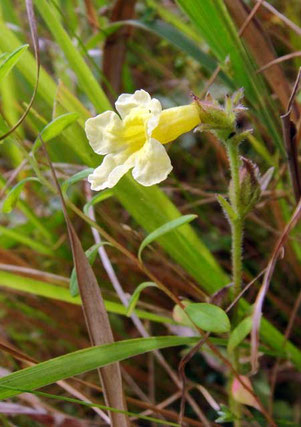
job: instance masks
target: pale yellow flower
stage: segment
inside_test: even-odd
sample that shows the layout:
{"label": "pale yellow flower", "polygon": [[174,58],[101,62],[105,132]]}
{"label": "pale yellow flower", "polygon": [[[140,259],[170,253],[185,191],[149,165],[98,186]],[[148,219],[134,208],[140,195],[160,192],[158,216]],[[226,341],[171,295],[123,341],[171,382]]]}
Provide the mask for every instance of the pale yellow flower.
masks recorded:
{"label": "pale yellow flower", "polygon": [[195,103],[188,105],[163,110],[159,100],[152,98],[145,90],[138,90],[133,94],[121,94],[115,104],[118,114],[112,111],[107,111],[86,121],[85,129],[90,145],[96,153],[105,156],[100,166],[95,169],[88,179],[93,190],[100,190],[113,187],[131,168],[134,179],[143,186],[151,186],[164,180],[173,169],[168,155],[163,145],[174,140],[180,135],[191,130],[200,123],[198,108]]}

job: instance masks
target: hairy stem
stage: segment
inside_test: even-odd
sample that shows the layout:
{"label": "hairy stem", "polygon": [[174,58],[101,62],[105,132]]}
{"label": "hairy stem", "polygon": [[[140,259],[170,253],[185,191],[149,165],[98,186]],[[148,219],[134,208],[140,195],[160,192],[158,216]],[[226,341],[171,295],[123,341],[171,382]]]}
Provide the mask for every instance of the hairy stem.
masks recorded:
{"label": "hairy stem", "polygon": [[[241,215],[240,195],[241,189],[239,175],[239,152],[238,145],[231,141],[227,145],[227,150],[229,159],[232,182],[231,187],[231,205],[237,217],[231,221],[232,243],[232,278],[233,282],[232,301],[238,296],[241,290],[242,276],[242,250],[243,228],[243,219]],[[241,427],[241,405],[233,399],[231,387],[232,387],[233,377],[230,377],[229,383],[230,407],[235,416],[234,425],[236,427]],[[231,356],[231,360],[235,369],[239,369],[239,350],[235,349],[234,353]]]}
{"label": "hairy stem", "polygon": [[232,235],[232,267],[233,287],[232,300],[238,295],[241,290],[242,264],[242,249],[243,227],[243,220],[241,216],[240,195],[241,190],[239,176],[239,155],[238,144],[232,143],[230,142],[227,146],[228,155],[230,164],[232,183],[232,192],[231,203],[236,215],[236,219],[232,221],[231,227]]}

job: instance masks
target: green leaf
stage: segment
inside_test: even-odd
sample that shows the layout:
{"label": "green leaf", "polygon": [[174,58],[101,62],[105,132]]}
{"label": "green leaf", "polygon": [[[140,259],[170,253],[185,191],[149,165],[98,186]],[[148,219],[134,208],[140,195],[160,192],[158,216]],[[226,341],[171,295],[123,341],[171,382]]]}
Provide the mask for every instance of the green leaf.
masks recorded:
{"label": "green leaf", "polygon": [[64,114],[57,117],[53,120],[42,130],[41,134],[43,138],[44,141],[46,142],[54,138],[59,135],[62,131],[74,122],[79,118],[79,114],[75,112],[70,112]]}
{"label": "green leaf", "polygon": [[[47,393],[38,391],[33,391],[29,393],[31,393],[41,397],[58,400],[64,402],[74,403],[80,405],[88,407],[93,408],[93,407],[103,409],[103,410],[118,413],[122,413],[130,416],[136,418],[149,421],[149,422],[156,423],[156,425],[166,425],[176,427],[181,427],[178,423],[171,422],[139,414],[140,413],[134,413],[129,411],[125,411],[119,410],[115,408],[104,405],[93,403],[64,396],[61,396]],[[12,389],[12,386],[7,388]],[[21,392],[20,388],[17,390]]]}
{"label": "green leaf", "polygon": [[223,196],[219,195],[218,194],[217,199],[223,210],[230,224],[237,219],[237,215],[230,204]]}
{"label": "green leaf", "polygon": [[212,304],[204,303],[190,303],[185,309],[185,311],[193,322],[200,328],[205,331],[218,333],[222,333],[229,332],[231,328],[231,325],[228,317],[224,310],[217,306]]}
{"label": "green leaf", "polygon": [[27,44],[26,44],[19,47],[13,51],[10,55],[6,57],[0,66],[0,82],[12,69],[16,64],[29,45]]}
{"label": "green leaf", "polygon": [[67,191],[70,186],[88,177],[88,175],[92,173],[94,169],[92,168],[87,168],[89,169],[85,169],[75,174],[69,178],[65,181],[63,183],[61,187],[62,192],[65,196],[67,193]]}
{"label": "green leaf", "polygon": [[[107,245],[111,245],[112,247],[111,243],[107,242],[102,242],[95,244],[88,249],[85,253],[87,257],[90,264],[92,266],[96,258],[98,250],[101,246]],[[77,277],[75,268],[73,268],[72,271],[70,278],[70,292],[71,296],[75,297],[79,294]]]}
{"label": "green leaf", "polygon": [[114,192],[110,189],[107,189],[95,195],[90,201],[85,204],[83,208],[83,212],[87,215],[91,206],[93,206],[98,203],[103,201],[113,196]]}
{"label": "green leaf", "polygon": [[226,405],[221,404],[219,412],[218,410],[217,412],[219,416],[215,421],[217,423],[222,423],[235,421],[235,417],[234,415]]}
{"label": "green leaf", "polygon": [[19,182],[10,190],[5,199],[2,206],[2,212],[4,213],[8,213],[12,211],[19,199],[19,197],[23,189],[25,184],[30,181],[35,181],[39,182],[39,179],[35,177],[29,177],[24,179]]}
{"label": "green leaf", "polygon": [[73,44],[71,39],[61,24],[53,7],[47,0],[40,0],[35,2],[35,5],[39,11],[50,31],[52,33],[58,44],[63,51],[73,71],[77,76],[79,85],[94,105],[100,112],[111,109],[110,103],[104,92],[98,83],[91,70],[85,62],[78,50]]}
{"label": "green leaf", "polygon": [[246,48],[239,36],[231,17],[223,0],[176,0],[179,5],[189,18],[193,26],[199,33],[201,40],[205,40],[223,70],[231,79],[236,88],[244,87],[247,98],[253,108],[254,114],[260,117],[261,122],[264,123],[271,137],[276,143],[278,148],[283,152],[283,146],[279,129],[279,123],[276,106],[269,95],[267,87],[262,77],[256,71],[256,63]]}
{"label": "green leaf", "polygon": [[138,300],[142,291],[143,290],[148,287],[156,287],[158,288],[157,284],[153,282],[143,282],[136,288],[130,299],[129,304],[127,308],[127,313],[126,313],[128,317],[131,316],[134,310]]}
{"label": "green leaf", "polygon": [[[75,112],[71,112],[69,113],[63,114],[59,116],[46,125],[41,132],[41,136],[44,142],[47,142],[61,134],[63,131],[65,129],[73,123],[79,118],[79,114]],[[33,153],[35,153],[37,149],[41,146],[41,141],[39,137],[38,137],[33,147]]]}
{"label": "green leaf", "polygon": [[41,254],[50,256],[54,256],[56,253],[48,243],[48,245],[40,242],[35,238],[29,237],[28,233],[21,233],[18,229],[18,227],[11,228],[4,226],[0,225],[0,237],[5,236],[21,244],[30,247],[34,251]]}
{"label": "green leaf", "polygon": [[[207,69],[208,71],[213,72],[217,66],[217,63],[212,57],[200,50],[196,43],[188,38],[181,32],[176,28],[169,24],[165,22],[160,20],[150,21],[144,21],[146,22],[132,20],[122,21],[125,26],[129,24],[152,32],[158,35],[158,36],[167,40],[175,46],[186,53]],[[226,76],[222,73],[224,78]]]}
{"label": "green leaf", "polygon": [[[166,336],[162,337],[141,338],[129,340],[87,348],[55,358],[28,368],[20,370],[0,379],[0,399],[3,400],[19,394],[24,390],[29,392],[61,380],[118,362],[150,351],[177,346],[186,345],[193,345],[198,341],[199,337],[187,337]],[[8,389],[10,387],[15,389]]]}
{"label": "green leaf", "polygon": [[138,257],[141,261],[141,257],[143,249],[148,245],[159,238],[163,235],[170,232],[171,231],[178,228],[183,225],[188,223],[195,219],[198,215],[189,214],[191,215],[185,215],[170,221],[164,224],[155,230],[146,237],[142,242],[139,248],[138,255]]}
{"label": "green leaf", "polygon": [[[30,294],[52,299],[76,305],[81,305],[81,300],[79,296],[73,297],[70,294],[69,289],[56,285],[31,278],[22,276],[4,271],[0,271],[0,286],[5,288],[23,292]],[[142,319],[146,319],[155,322],[172,324],[176,323],[171,318],[164,316],[158,315],[142,310],[135,310],[135,314]],[[118,302],[105,300],[105,306],[107,311],[113,313],[125,316],[126,314],[126,308]]]}
{"label": "green leaf", "polygon": [[228,343],[228,352],[231,353],[246,337],[250,332],[252,327],[252,317],[250,316],[241,321],[231,333]]}

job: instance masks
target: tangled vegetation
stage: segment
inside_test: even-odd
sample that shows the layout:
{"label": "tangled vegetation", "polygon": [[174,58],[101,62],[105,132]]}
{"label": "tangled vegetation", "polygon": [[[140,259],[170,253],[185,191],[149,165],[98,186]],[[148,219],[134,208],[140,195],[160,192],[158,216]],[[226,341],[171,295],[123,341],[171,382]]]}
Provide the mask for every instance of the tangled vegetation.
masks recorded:
{"label": "tangled vegetation", "polygon": [[299,144],[301,139],[301,100],[299,85],[301,78],[301,3],[296,0],[1,0],[0,7],[0,295],[2,327],[0,333],[0,419],[3,426],[211,426],[300,426],[300,309],[301,245],[300,235],[301,189]]}

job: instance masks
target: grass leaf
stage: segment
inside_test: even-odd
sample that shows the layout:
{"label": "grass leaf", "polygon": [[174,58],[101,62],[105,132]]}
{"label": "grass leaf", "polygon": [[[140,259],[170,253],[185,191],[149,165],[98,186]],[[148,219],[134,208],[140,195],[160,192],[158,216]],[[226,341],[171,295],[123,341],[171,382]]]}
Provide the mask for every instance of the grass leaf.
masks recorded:
{"label": "grass leaf", "polygon": [[[58,381],[96,369],[101,368],[131,357],[151,351],[171,347],[185,345],[191,345],[197,342],[199,338],[168,336],[158,337],[132,339],[88,348],[71,353],[43,362],[31,367],[20,370],[0,379],[0,399],[3,400],[20,394],[21,390],[32,391]],[[16,389],[9,389],[11,387]]]}
{"label": "grass leaf", "polygon": [[[73,297],[70,294],[69,290],[61,286],[27,277],[0,270],[0,286],[6,288],[31,294],[76,305],[82,305],[81,300],[79,296]],[[174,324],[175,322],[170,318],[165,316],[154,314],[153,313],[138,309],[133,312],[142,319],[146,319],[152,321],[161,323]],[[126,308],[120,303],[113,301],[104,300],[105,307],[108,312],[126,316]]]}
{"label": "grass leaf", "polygon": [[[63,131],[65,129],[73,123],[79,118],[79,114],[75,112],[71,112],[69,113],[63,114],[53,120],[45,126],[41,133],[42,138],[43,136],[43,141],[47,142],[61,134]],[[38,137],[33,148],[33,153],[41,146],[41,142]]]}
{"label": "grass leaf", "polygon": [[91,206],[93,206],[98,203],[103,201],[113,196],[114,192],[110,189],[107,189],[97,194],[89,201],[85,204],[83,208],[83,212],[87,215]]}
{"label": "grass leaf", "polygon": [[145,247],[162,236],[163,235],[170,232],[175,229],[179,228],[181,226],[190,222],[195,219],[198,215],[189,214],[191,215],[185,215],[170,221],[164,224],[155,230],[146,237],[142,242],[139,248],[138,252],[138,256],[141,261],[142,250],[143,251]]}
{"label": "grass leaf", "polygon": [[2,211],[3,213],[7,213],[11,212],[17,203],[25,184],[30,181],[35,181],[39,182],[39,179],[35,177],[27,177],[19,182],[10,190],[5,199],[2,206]]}
{"label": "grass leaf", "polygon": [[4,60],[0,65],[0,83],[12,69],[16,64],[19,60],[20,58],[27,49],[29,45],[27,44],[26,44],[21,46],[16,49],[4,59]]}
{"label": "grass leaf", "polygon": [[129,303],[127,309],[127,313],[126,313],[128,317],[132,315],[141,293],[145,288],[150,287],[158,287],[156,283],[152,282],[143,282],[136,288],[129,301]]}
{"label": "grass leaf", "polygon": [[61,190],[62,188],[62,192],[65,196],[67,193],[67,191],[70,186],[87,178],[89,174],[90,174],[93,172],[93,168],[87,168],[89,169],[85,169],[75,174],[62,183]]}

